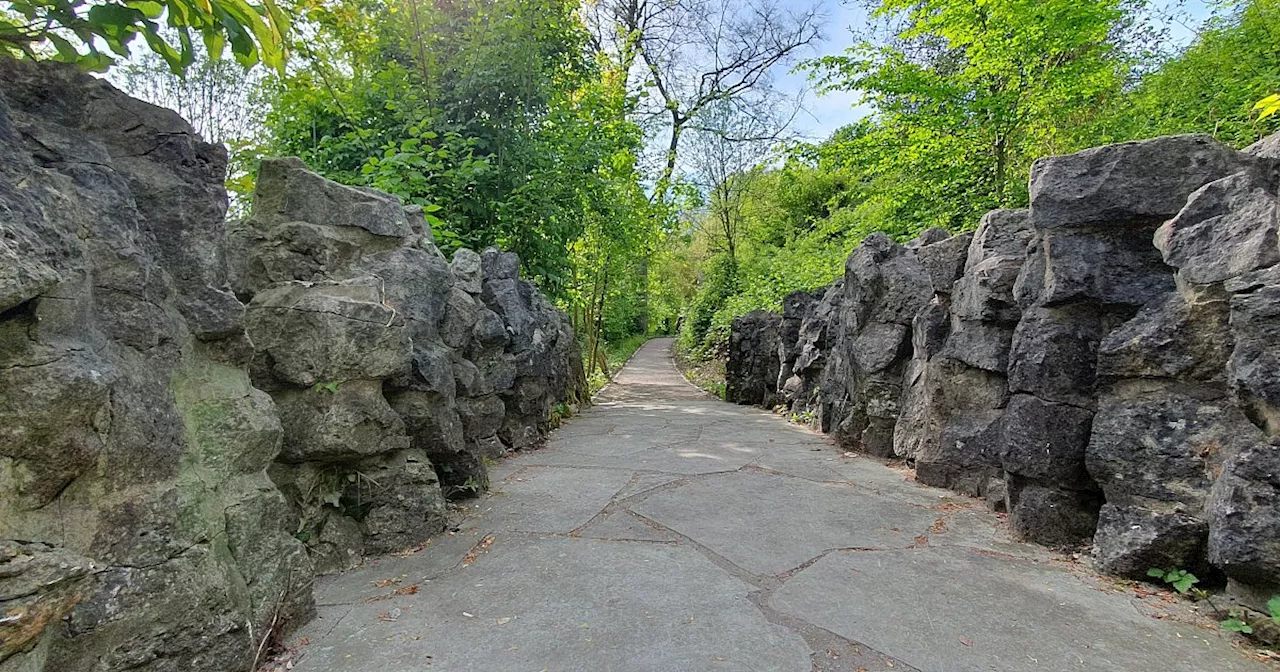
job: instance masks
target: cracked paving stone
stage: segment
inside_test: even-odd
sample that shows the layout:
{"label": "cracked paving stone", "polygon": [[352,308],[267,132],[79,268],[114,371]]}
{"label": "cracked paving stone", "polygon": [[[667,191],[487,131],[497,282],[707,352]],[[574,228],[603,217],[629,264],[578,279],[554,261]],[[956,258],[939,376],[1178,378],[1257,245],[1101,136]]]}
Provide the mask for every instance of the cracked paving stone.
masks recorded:
{"label": "cracked paving stone", "polygon": [[[1049,551],[1011,540],[999,518],[973,500],[910,482],[903,471],[875,460],[847,457],[824,438],[759,409],[730,405],[711,398],[682,379],[669,358],[670,339],[646,344],[591,406],[550,436],[544,449],[523,452],[499,462],[494,491],[466,503],[452,535],[441,535],[416,553],[373,560],[355,570],[316,581],[321,615],[291,638],[298,672],[540,672],[898,672],[1114,671],[1251,672],[1269,669],[1242,656],[1223,632],[1145,616],[1140,598],[1099,590],[1096,576]],[[389,595],[401,586],[417,586],[411,594]]]}
{"label": "cracked paving stone", "polygon": [[1263,672],[1267,667],[1240,657],[1216,632],[1144,616],[1135,609],[1131,597],[1098,591],[1063,567],[977,553],[963,548],[949,547],[882,552],[841,552],[830,554],[795,576],[772,596],[772,607],[892,655],[921,670],[944,672],[1134,672],[1138,671],[1183,672]]}
{"label": "cracked paving stone", "polygon": [[420,586],[416,594],[354,605],[327,635],[308,644],[296,670],[333,672],[400,671],[431,669],[480,672],[558,670],[602,672],[755,672],[810,672],[810,650],[800,635],[768,622],[747,598],[752,587],[727,575],[692,548],[672,545],[609,542],[604,540],[499,536],[491,548],[464,571]]}

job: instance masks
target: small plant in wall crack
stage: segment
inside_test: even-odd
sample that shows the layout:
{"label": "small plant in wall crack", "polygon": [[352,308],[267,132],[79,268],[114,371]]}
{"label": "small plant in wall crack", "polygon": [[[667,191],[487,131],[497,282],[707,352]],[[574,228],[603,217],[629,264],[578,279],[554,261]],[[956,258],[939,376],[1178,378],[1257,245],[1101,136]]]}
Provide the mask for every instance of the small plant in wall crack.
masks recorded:
{"label": "small plant in wall crack", "polygon": [[1180,594],[1190,596],[1209,605],[1219,620],[1219,624],[1224,630],[1254,636],[1255,627],[1264,623],[1270,626],[1280,627],[1280,595],[1272,597],[1266,604],[1267,614],[1258,619],[1250,620],[1248,611],[1243,609],[1231,609],[1227,611],[1218,608],[1211,599],[1208,591],[1194,587],[1199,581],[1198,577],[1184,569],[1172,569],[1152,568],[1147,571],[1148,576],[1161,581],[1169,585]]}
{"label": "small plant in wall crack", "polygon": [[[1247,619],[1246,612],[1233,609],[1227,613],[1228,618],[1219,623],[1225,630],[1247,634],[1254,634],[1254,626]],[[1266,603],[1267,613],[1263,620],[1273,625],[1280,626],[1280,596],[1274,596]]]}
{"label": "small plant in wall crack", "polygon": [[330,381],[328,382],[319,382],[314,385],[312,389],[315,392],[323,392],[336,393],[342,381]]}
{"label": "small plant in wall crack", "polygon": [[1174,588],[1179,594],[1188,594],[1194,585],[1199,582],[1199,578],[1193,574],[1184,569],[1171,569],[1167,570],[1159,568],[1150,568],[1146,574],[1150,577],[1155,578],[1160,580]]}

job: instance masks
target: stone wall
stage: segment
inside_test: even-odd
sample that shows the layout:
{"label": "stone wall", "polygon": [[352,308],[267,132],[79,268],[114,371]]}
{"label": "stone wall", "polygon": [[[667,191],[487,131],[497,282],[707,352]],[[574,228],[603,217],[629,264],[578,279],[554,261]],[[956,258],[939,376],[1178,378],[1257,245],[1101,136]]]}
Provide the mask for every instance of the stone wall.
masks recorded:
{"label": "stone wall", "polygon": [[[922,482],[988,498],[991,507],[1009,511],[1011,527],[1022,538],[1054,546],[1094,545],[1096,562],[1104,571],[1141,579],[1151,567],[1180,567],[1225,575],[1242,594],[1267,595],[1280,591],[1280,170],[1280,135],[1239,153],[1204,136],[1172,136],[1041,159],[1032,168],[1030,209],[989,212],[973,233],[953,237],[934,229],[903,246],[880,234],[869,236],[848,259],[844,279],[829,289],[787,297],[783,316],[752,317],[755,332],[773,328],[785,338],[773,356],[783,373],[776,391],[789,410],[834,436],[846,449],[910,460]],[[731,357],[761,357],[738,348]]]}
{"label": "stone wall", "polygon": [[364,554],[414,546],[444,527],[444,500],[486,485],[486,459],[539,440],[559,403],[574,402],[584,381],[568,320],[518,275],[519,259],[493,250],[441,259],[420,212],[382,193],[329,183],[290,159],[265,161],[250,219],[226,225],[225,149],[202,142],[179,116],[126,96],[71,66],[0,61],[0,428],[0,672],[248,670],[265,641],[315,612],[310,587],[314,572],[356,564]]}

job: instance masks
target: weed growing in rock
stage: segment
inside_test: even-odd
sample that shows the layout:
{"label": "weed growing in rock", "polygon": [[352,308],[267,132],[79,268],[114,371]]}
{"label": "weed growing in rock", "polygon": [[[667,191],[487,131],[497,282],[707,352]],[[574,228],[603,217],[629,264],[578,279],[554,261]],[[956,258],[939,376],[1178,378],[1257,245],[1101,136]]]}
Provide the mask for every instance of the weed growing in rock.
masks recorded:
{"label": "weed growing in rock", "polygon": [[1147,576],[1159,579],[1172,587],[1180,594],[1187,594],[1195,584],[1199,582],[1199,578],[1184,569],[1171,569],[1167,570],[1158,568],[1152,568],[1147,571]]}

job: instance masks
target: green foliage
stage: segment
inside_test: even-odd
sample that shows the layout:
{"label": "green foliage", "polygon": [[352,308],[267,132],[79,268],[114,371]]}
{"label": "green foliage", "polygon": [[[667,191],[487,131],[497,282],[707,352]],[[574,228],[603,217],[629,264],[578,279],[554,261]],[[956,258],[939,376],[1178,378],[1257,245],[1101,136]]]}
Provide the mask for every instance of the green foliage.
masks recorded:
{"label": "green foliage", "polygon": [[89,2],[85,0],[8,0],[0,5],[0,53],[34,59],[45,57],[78,64],[87,69],[103,71],[116,62],[116,57],[129,57],[134,40],[141,37],[149,49],[163,58],[174,73],[185,71],[195,60],[194,38],[202,39],[209,55],[219,59],[228,43],[236,60],[247,67],[261,62],[283,72],[290,26],[288,15],[272,0],[263,0],[262,6],[254,6],[243,0],[124,0],[116,2]]}
{"label": "green foliage", "polygon": [[843,55],[820,58],[809,65],[825,90],[859,91],[876,112],[831,140],[826,158],[856,169],[869,187],[866,207],[882,216],[882,230],[905,237],[935,225],[957,231],[975,226],[980,215],[991,208],[1021,205],[1026,199],[1025,174],[1033,157],[1080,148],[1083,139],[1072,135],[1079,116],[1120,94],[1126,63],[1111,35],[1126,11],[1119,0],[1005,0],[977,3],[966,0],[882,0],[873,16],[897,27],[888,43],[862,42]]}
{"label": "green foliage", "polygon": [[526,274],[556,299],[568,300],[575,287],[573,248],[596,219],[613,224],[624,207],[633,220],[639,181],[633,165],[640,131],[626,120],[628,98],[609,78],[608,64],[587,57],[586,35],[569,0],[475,0],[453,3],[410,3],[408,12],[389,0],[350,0],[312,8],[306,16],[321,38],[307,48],[308,64],[273,82],[268,91],[272,104],[267,120],[273,153],[297,155],[331,179],[378,188],[425,207],[444,251],[497,245],[520,254]]}
{"label": "green foliage", "polygon": [[342,381],[330,381],[328,382],[318,382],[313,387],[313,392],[321,392],[336,393]]}
{"label": "green foliage", "polygon": [[1156,578],[1171,586],[1180,594],[1187,594],[1199,580],[1195,575],[1183,569],[1171,569],[1167,570],[1158,568],[1150,568],[1147,573],[1148,577]]}
{"label": "green foliage", "polygon": [[1274,115],[1280,111],[1280,94],[1273,94],[1257,102],[1252,109],[1258,113],[1258,121],[1263,121]]}
{"label": "green foliage", "polygon": [[[1231,610],[1228,614],[1228,618],[1219,623],[1226,630],[1251,635],[1254,631],[1253,625],[1246,620],[1246,615],[1243,611]],[[1266,605],[1268,613],[1264,619],[1275,625],[1280,625],[1280,594],[1270,599]]]}
{"label": "green foliage", "polygon": [[729,298],[739,290],[738,279],[738,266],[736,260],[725,253],[713,257],[708,261],[696,296],[688,311],[680,337],[680,345],[694,356],[704,356],[715,353],[700,352],[712,327],[715,316],[725,305]]}
{"label": "green foliage", "polygon": [[[1201,132],[1241,148],[1280,128],[1280,98],[1275,97],[1280,77],[1280,0],[1234,0],[1215,6],[1218,12],[1186,47],[1165,54],[1153,30],[1143,22],[1146,4],[1138,0],[881,0],[872,3],[876,30],[860,31],[855,48],[807,64],[823,90],[857,92],[872,114],[841,129],[821,143],[790,147],[780,168],[753,168],[731,177],[740,192],[733,225],[702,226],[689,247],[702,270],[697,299],[689,305],[681,343],[703,355],[722,350],[733,318],[755,309],[777,310],[788,291],[821,287],[839,276],[846,256],[868,233],[883,232],[904,243],[931,226],[959,232],[973,228],[990,208],[1026,206],[1028,169],[1034,159],[1102,144],[1176,133]],[[735,263],[734,289],[726,295],[716,283],[717,254],[729,249]],[[706,218],[711,225],[726,221],[713,202]],[[724,244],[725,230],[734,233],[733,245]]]}
{"label": "green foliage", "polygon": [[1208,133],[1229,144],[1242,147],[1280,128],[1280,118],[1266,112],[1270,105],[1280,104],[1280,100],[1270,96],[1280,87],[1280,0],[1238,0],[1221,5],[1225,9],[1202,26],[1195,41],[1184,50],[1155,64],[1140,80],[1125,102],[1103,120],[1110,138],[1126,139],[1192,132]]}
{"label": "green foliage", "polygon": [[643,134],[629,118],[636,101],[625,91],[626,78],[605,55],[592,55],[574,0],[463,0],[447,3],[382,0],[332,0],[307,6],[303,19],[315,38],[302,48],[306,63],[266,85],[268,152],[300,156],[316,171],[336,181],[382,189],[423,207],[441,249],[448,255],[461,246],[478,250],[493,244],[521,255],[522,273],[568,311],[587,349],[587,369],[605,369],[602,345],[648,330],[647,264],[666,210],[649,204],[636,160]]}
{"label": "green foliage", "polygon": [[1239,612],[1233,610],[1229,612],[1227,619],[1221,621],[1220,624],[1224,630],[1246,634],[1252,634],[1254,630],[1247,622],[1243,620],[1243,615]]}

